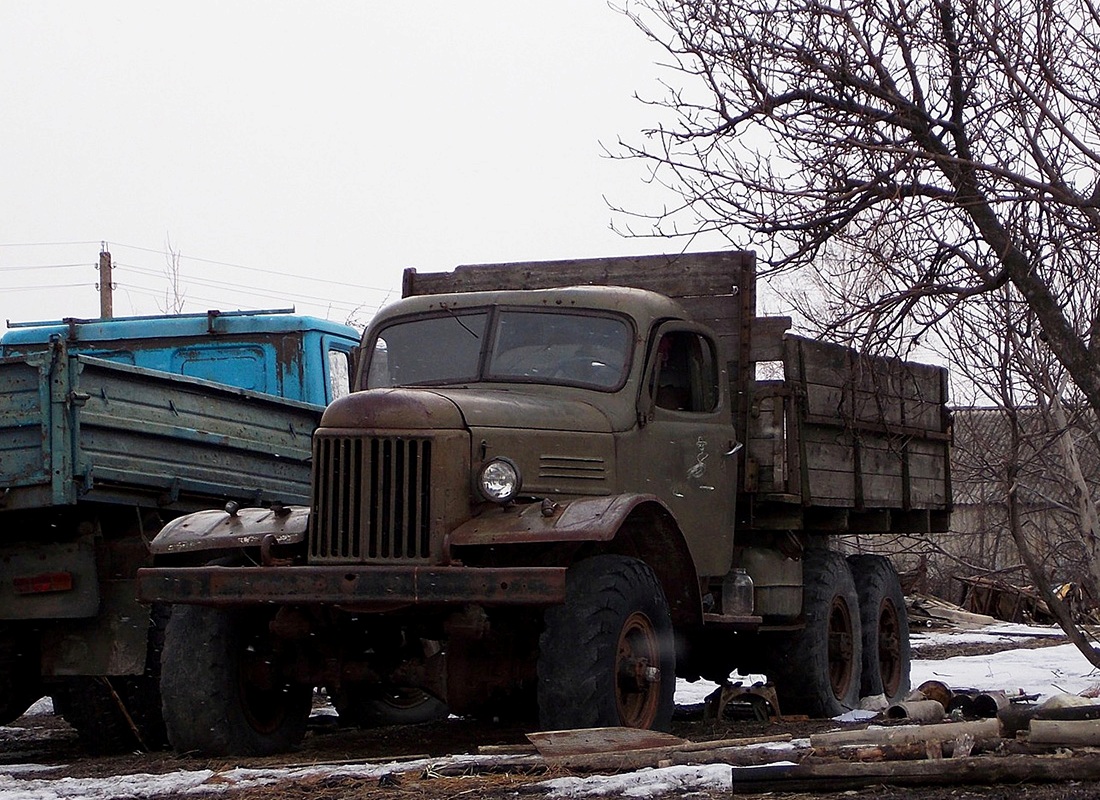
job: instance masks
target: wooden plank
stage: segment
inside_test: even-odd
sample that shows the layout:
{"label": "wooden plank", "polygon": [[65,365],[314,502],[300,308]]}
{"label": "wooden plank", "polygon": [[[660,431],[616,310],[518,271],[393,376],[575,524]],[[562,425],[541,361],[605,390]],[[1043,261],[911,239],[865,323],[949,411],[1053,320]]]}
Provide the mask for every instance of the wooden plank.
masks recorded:
{"label": "wooden plank", "polygon": [[403,296],[457,292],[534,289],[579,285],[610,285],[647,289],[675,298],[732,294],[738,291],[745,272],[755,270],[755,254],[747,251],[722,251],[716,252],[599,258],[473,265],[460,265],[449,273],[419,273],[414,268],[406,269],[403,282]]}
{"label": "wooden plank", "polygon": [[665,733],[641,729],[621,727],[595,728],[533,732],[527,734],[527,738],[543,757],[551,757],[645,749],[680,747],[688,743],[684,739]]}
{"label": "wooden plank", "polygon": [[884,475],[865,471],[863,475],[863,508],[903,508],[903,501],[904,485],[901,475]]}
{"label": "wooden plank", "polygon": [[807,413],[824,419],[841,417],[849,420],[881,425],[904,425],[918,431],[924,427],[942,433],[945,429],[941,403],[943,393],[944,371],[941,367],[904,362],[899,359],[861,355],[843,346],[797,337],[788,337],[788,359],[797,379],[806,389]]}
{"label": "wooden plank", "polygon": [[812,468],[807,471],[810,486],[809,495],[804,501],[811,505],[834,505],[855,506],[856,492],[854,472],[817,470]]}

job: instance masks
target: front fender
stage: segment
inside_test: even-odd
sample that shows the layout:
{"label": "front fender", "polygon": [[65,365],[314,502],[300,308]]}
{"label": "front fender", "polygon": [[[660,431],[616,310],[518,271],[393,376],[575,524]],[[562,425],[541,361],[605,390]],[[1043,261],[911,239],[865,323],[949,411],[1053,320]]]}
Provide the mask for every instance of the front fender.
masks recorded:
{"label": "front fender", "polygon": [[623,494],[611,497],[584,498],[568,501],[561,501],[548,506],[538,502],[501,508],[494,507],[454,529],[450,536],[450,546],[488,545],[522,543],[575,541],[577,542],[608,541],[614,538],[624,522],[634,509],[645,502],[665,506],[656,496],[648,494]]}
{"label": "front fender", "polygon": [[193,513],[174,519],[162,528],[150,545],[151,553],[155,556],[171,555],[195,551],[232,549],[259,546],[267,535],[274,536],[274,544],[284,545],[298,543],[305,539],[309,514],[309,507],[282,507],[276,510],[257,508],[243,508],[232,514],[222,510],[210,510]]}
{"label": "front fender", "polygon": [[675,625],[691,625],[701,623],[702,606],[696,568],[673,514],[659,498],[650,494],[624,494],[611,497],[583,498],[546,505],[538,502],[488,510],[453,530],[449,540],[450,547],[567,542],[605,542],[610,550],[641,559],[653,569],[665,592]]}

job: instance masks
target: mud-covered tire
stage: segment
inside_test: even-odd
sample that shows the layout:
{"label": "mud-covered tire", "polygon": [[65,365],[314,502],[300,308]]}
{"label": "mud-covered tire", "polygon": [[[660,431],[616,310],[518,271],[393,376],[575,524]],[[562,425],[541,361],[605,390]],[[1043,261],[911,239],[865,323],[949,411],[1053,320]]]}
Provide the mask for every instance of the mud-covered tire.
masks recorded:
{"label": "mud-covered tire", "polygon": [[51,688],[51,695],[55,710],[76,732],[82,748],[93,755],[99,755],[124,752],[134,745],[134,736],[119,708],[110,679],[105,677],[77,676],[66,678]]}
{"label": "mud-covered tire", "polygon": [[162,662],[161,689],[165,722],[170,743],[179,752],[212,755],[268,755],[291,750],[303,739],[312,701],[313,687],[288,683],[278,677],[265,615],[196,606],[175,606],[167,628]]}
{"label": "mud-covered tire", "polygon": [[333,703],[342,724],[363,727],[373,727],[393,725],[411,725],[439,721],[447,718],[450,714],[447,705],[437,698],[419,689],[378,687],[374,686],[351,686],[333,697]]}
{"label": "mud-covered tire", "polygon": [[822,549],[807,550],[804,562],[804,607],[805,627],[791,634],[769,634],[765,640],[769,645],[766,673],[774,683],[782,712],[804,714],[814,717],[832,717],[857,707],[859,702],[862,647],[858,598],[851,572],[843,555]]}
{"label": "mud-covered tire", "polygon": [[858,596],[862,629],[862,696],[884,695],[889,703],[899,702],[909,693],[911,656],[909,630],[905,601],[898,576],[888,559],[878,555],[862,554],[848,557]]}
{"label": "mud-covered tire", "polygon": [[159,696],[155,689],[154,679],[138,676],[74,676],[63,680],[50,690],[56,712],[73,727],[84,750],[93,755],[105,755],[162,748],[165,742],[159,710]]}
{"label": "mud-covered tire", "polygon": [[44,694],[39,677],[37,650],[28,638],[8,631],[0,627],[0,725],[6,725],[23,715],[28,708]]}
{"label": "mud-covered tire", "polygon": [[538,672],[539,725],[546,730],[614,726],[667,730],[671,723],[675,685],[675,652],[669,608],[663,591],[653,571],[638,559],[608,554],[587,559],[572,567],[567,574],[565,603],[547,610],[539,645]]}
{"label": "mud-covered tire", "polygon": [[74,728],[84,749],[94,755],[101,755],[163,749],[168,742],[161,710],[161,700],[159,691],[160,661],[169,606],[156,605],[152,609],[148,638],[145,672],[141,675],[103,676],[78,676],[64,679],[50,691],[56,711]]}

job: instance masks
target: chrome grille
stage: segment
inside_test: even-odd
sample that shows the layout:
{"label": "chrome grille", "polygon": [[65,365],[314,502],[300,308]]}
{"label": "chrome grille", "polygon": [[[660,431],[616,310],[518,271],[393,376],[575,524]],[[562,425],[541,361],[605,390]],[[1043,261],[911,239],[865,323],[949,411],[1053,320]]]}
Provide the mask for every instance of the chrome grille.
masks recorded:
{"label": "chrome grille", "polygon": [[310,520],[310,554],[313,561],[426,561],[430,554],[430,499],[431,441],[427,439],[316,435],[313,449],[313,496]]}

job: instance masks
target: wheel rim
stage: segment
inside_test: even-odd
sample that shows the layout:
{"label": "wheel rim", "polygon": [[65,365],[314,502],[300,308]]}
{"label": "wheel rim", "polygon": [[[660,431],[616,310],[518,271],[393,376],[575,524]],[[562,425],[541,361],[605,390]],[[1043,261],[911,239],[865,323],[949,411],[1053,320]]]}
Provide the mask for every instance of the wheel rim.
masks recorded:
{"label": "wheel rim", "polygon": [[888,699],[896,695],[902,683],[901,646],[901,625],[897,607],[889,598],[885,598],[881,604],[878,616],[878,661],[883,684],[883,692]]}
{"label": "wheel rim", "polygon": [[239,651],[238,688],[242,711],[253,729],[260,733],[269,734],[277,730],[286,717],[289,698],[287,686],[278,680],[273,658],[259,635],[246,638]]}
{"label": "wheel rim", "polygon": [[625,621],[618,640],[616,665],[616,697],[619,717],[624,727],[649,728],[654,722],[659,704],[661,683],[659,642],[655,628],[649,617],[640,612],[634,612]]}
{"label": "wheel rim", "polygon": [[854,639],[851,613],[848,604],[842,596],[835,596],[831,605],[828,621],[828,666],[830,686],[836,698],[842,699],[847,695],[854,672]]}

